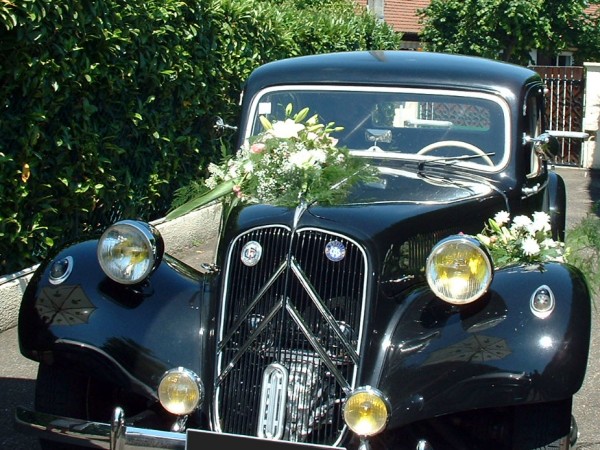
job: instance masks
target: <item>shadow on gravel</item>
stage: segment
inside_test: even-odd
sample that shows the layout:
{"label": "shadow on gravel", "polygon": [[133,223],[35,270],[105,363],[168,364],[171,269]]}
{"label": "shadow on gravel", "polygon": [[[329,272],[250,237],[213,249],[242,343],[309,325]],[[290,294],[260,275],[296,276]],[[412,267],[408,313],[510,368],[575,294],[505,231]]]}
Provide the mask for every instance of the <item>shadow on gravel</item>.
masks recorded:
{"label": "shadow on gravel", "polygon": [[35,381],[26,379],[0,378],[0,393],[2,399],[0,402],[0,449],[21,450],[39,450],[39,445],[37,439],[24,434],[15,432],[14,425],[14,413],[16,406],[20,405],[30,407],[33,405],[33,401],[35,385]]}

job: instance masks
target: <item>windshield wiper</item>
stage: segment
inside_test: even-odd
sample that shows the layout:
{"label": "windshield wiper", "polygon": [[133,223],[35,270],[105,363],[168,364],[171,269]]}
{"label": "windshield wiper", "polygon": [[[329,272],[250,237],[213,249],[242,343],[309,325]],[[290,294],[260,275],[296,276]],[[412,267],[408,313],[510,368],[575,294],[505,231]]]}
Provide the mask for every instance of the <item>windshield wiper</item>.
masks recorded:
{"label": "windshield wiper", "polygon": [[418,168],[419,172],[423,170],[427,165],[445,165],[447,166],[454,165],[459,162],[478,158],[495,156],[495,152],[490,152],[486,153],[469,155],[464,155],[452,157],[441,157],[424,160],[419,161]]}

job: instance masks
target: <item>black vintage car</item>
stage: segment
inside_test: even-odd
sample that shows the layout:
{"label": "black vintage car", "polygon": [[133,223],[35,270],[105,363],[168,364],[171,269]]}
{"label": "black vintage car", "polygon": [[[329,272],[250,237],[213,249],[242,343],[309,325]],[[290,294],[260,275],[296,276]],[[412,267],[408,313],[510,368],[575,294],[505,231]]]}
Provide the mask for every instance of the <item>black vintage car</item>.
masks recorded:
{"label": "black vintage car", "polygon": [[493,217],[524,217],[544,213],[552,243],[563,240],[565,229],[565,184],[547,165],[556,142],[544,131],[544,83],[533,70],[478,58],[416,52],[356,52],[303,57],[269,63],[255,70],[245,84],[239,133],[239,147],[264,128],[264,120],[285,120],[291,104],[296,112],[307,107],[324,122],[344,126],[334,133],[340,145],[378,170],[374,179],[356,184],[344,200],[333,204],[300,203],[295,207],[266,204],[241,204],[227,216],[214,266],[191,268],[167,254],[154,227],[131,219],[114,224],[99,238],[67,245],[39,267],[25,294],[19,318],[19,337],[22,354],[40,363],[34,410],[18,408],[15,421],[21,430],[39,433],[45,450],[67,445],[117,449],[166,448],[205,448],[318,449],[569,449],[577,435],[571,412],[572,399],[584,380],[590,336],[590,296],[581,272],[559,258],[541,263],[498,263],[478,235]]}

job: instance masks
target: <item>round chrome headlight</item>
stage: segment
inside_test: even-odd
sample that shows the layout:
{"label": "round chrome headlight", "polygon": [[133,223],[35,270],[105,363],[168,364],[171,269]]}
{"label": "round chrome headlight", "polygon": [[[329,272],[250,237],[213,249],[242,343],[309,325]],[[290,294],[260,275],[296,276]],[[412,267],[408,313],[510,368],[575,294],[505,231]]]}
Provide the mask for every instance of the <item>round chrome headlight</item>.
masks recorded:
{"label": "round chrome headlight", "polygon": [[493,267],[489,255],[480,242],[474,238],[464,235],[455,235],[440,241],[433,249],[427,260],[426,273],[428,284],[436,296],[452,304],[465,304],[475,301],[486,292],[493,278]]}
{"label": "round chrome headlight", "polygon": [[149,224],[142,222],[130,220],[126,220],[116,223],[109,227],[102,235],[98,242],[97,255],[101,267],[107,276],[118,283],[127,284],[136,284],[145,279],[155,269],[162,258],[164,250],[164,244],[162,238],[157,230]]}
{"label": "round chrome headlight", "polygon": [[186,415],[191,413],[201,404],[204,395],[204,391],[202,383],[199,377],[193,371],[180,367],[175,369],[170,370],[164,374],[159,384],[158,391],[159,400],[162,406],[169,412],[176,415]]}
{"label": "round chrome headlight", "polygon": [[389,418],[390,410],[389,405],[381,392],[371,387],[367,386],[355,390],[348,398],[343,409],[343,414],[345,422],[351,430],[359,436],[366,437],[375,435],[382,431],[385,427]]}

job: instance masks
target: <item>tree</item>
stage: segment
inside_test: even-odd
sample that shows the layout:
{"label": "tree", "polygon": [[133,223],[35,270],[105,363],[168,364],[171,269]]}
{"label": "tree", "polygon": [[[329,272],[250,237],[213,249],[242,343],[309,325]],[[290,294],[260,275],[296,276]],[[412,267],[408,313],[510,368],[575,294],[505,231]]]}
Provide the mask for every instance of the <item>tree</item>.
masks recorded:
{"label": "tree", "polygon": [[555,54],[568,48],[578,48],[578,56],[587,58],[600,55],[600,46],[598,16],[587,15],[585,11],[590,2],[586,0],[432,0],[429,6],[419,11],[420,20],[423,25],[421,36],[428,50],[481,56],[523,64],[531,63],[530,51],[535,49],[550,54]]}

